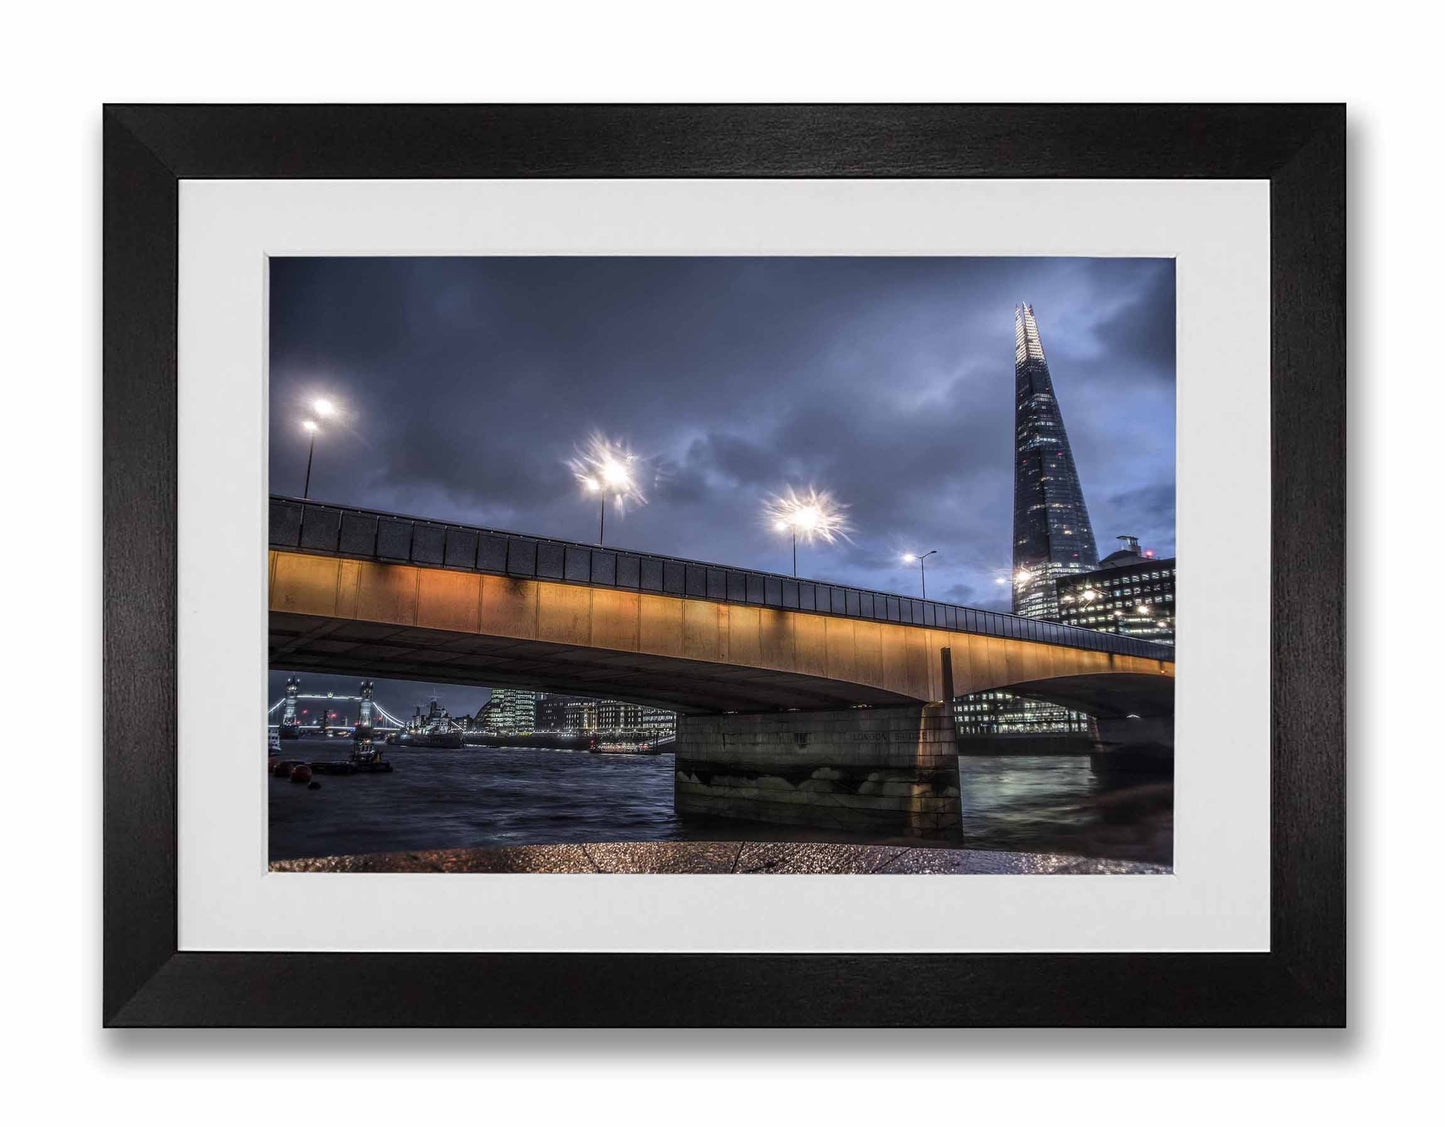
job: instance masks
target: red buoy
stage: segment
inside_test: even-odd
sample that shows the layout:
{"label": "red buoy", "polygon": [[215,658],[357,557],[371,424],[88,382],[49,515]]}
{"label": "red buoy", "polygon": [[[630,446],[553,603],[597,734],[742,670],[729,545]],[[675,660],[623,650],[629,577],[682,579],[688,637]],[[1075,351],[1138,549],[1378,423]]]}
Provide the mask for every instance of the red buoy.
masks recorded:
{"label": "red buoy", "polygon": [[302,784],[310,782],[312,778],[312,769],[307,763],[298,763],[292,770],[290,774],[290,782],[295,783]]}

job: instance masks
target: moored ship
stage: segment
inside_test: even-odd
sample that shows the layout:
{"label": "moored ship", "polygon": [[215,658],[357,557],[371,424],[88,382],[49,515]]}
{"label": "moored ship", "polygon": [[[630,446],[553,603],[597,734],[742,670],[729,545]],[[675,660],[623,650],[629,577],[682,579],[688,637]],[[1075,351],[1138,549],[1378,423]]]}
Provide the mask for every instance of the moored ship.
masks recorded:
{"label": "moored ship", "polygon": [[416,732],[404,730],[392,734],[387,738],[386,743],[401,747],[417,747],[451,749],[459,749],[463,747],[463,737],[461,732]]}
{"label": "moored ship", "polygon": [[385,742],[397,747],[433,748],[459,750],[463,745],[463,726],[440,705],[436,697],[432,697],[427,712],[423,713],[418,705],[413,716],[401,730],[389,736]]}
{"label": "moored ship", "polygon": [[597,740],[596,735],[549,732],[517,733],[510,734],[484,730],[467,730],[460,736],[465,745],[500,748],[537,748],[555,750],[594,750]]}

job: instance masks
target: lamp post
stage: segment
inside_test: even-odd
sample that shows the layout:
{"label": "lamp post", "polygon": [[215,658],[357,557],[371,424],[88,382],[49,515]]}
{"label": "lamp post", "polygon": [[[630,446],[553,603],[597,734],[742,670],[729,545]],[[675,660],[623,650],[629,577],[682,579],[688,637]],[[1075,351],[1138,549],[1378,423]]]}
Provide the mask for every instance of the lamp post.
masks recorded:
{"label": "lamp post", "polygon": [[[310,436],[305,483],[303,493],[303,499],[309,499],[309,486],[313,461],[316,436],[319,430],[319,424],[313,419],[308,418],[301,423],[303,428]],[[324,398],[317,398],[311,402],[312,411],[321,418],[328,418],[336,414],[336,408],[332,402]]]}
{"label": "lamp post", "polygon": [[571,465],[575,476],[587,494],[597,496],[599,500],[599,547],[604,543],[606,507],[609,499],[615,500],[621,510],[629,500],[638,505],[647,502],[635,479],[633,465],[638,459],[620,443],[613,442],[601,436],[593,436],[585,450]]}
{"label": "lamp post", "polygon": [[777,532],[790,532],[792,544],[793,576],[797,577],[797,546],[799,533],[807,544],[819,538],[830,544],[839,536],[847,538],[849,526],[844,513],[845,506],[838,504],[828,493],[810,489],[802,496],[789,487],[785,496],[771,498],[765,506],[765,515]]}
{"label": "lamp post", "polygon": [[778,520],[775,525],[777,532],[790,531],[792,544],[792,575],[797,578],[797,528],[795,524],[786,520]]}
{"label": "lamp post", "polygon": [[927,557],[937,553],[937,549],[921,554],[905,553],[902,558],[905,563],[917,561],[920,569],[920,578],[922,597],[926,599],[926,588],[925,561]]}
{"label": "lamp post", "polygon": [[310,434],[307,464],[303,494],[303,499],[309,499],[309,486],[314,455],[315,439],[320,426],[312,419],[305,419],[302,424],[303,429]]}
{"label": "lamp post", "polygon": [[607,499],[605,495],[601,495],[602,491],[600,483],[594,479],[590,478],[585,481],[585,487],[588,492],[599,494],[599,546],[603,545],[604,541],[605,521],[605,514]]}

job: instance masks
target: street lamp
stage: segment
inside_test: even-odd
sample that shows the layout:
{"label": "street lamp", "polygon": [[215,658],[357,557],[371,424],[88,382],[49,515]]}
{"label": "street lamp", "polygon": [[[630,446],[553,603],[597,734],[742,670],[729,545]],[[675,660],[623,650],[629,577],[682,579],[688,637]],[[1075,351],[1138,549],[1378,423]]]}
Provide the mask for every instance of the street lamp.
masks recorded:
{"label": "street lamp", "polygon": [[931,550],[928,552],[920,554],[905,553],[902,558],[903,562],[907,563],[918,562],[920,569],[920,578],[922,597],[926,599],[926,592],[925,561],[927,557],[937,553],[938,550]]}
{"label": "street lamp", "polygon": [[579,456],[570,462],[574,475],[587,495],[597,497],[599,501],[599,546],[604,542],[606,506],[610,498],[622,512],[628,501],[645,505],[646,498],[635,478],[635,467],[637,456],[629,452],[623,444],[609,440],[599,435],[594,435]]}
{"label": "street lamp", "polygon": [[[310,437],[305,484],[303,492],[303,499],[309,499],[309,486],[314,455],[315,441],[321,425],[314,418],[306,418],[301,424],[303,429]],[[316,397],[310,403],[311,412],[318,418],[328,419],[338,415],[338,407],[330,400],[323,397]]]}
{"label": "street lamp", "polygon": [[811,543],[817,538],[831,544],[838,536],[846,539],[849,528],[844,512],[846,507],[834,501],[830,494],[810,488],[805,495],[799,495],[789,486],[785,496],[770,498],[765,505],[765,517],[776,532],[790,532],[792,541],[793,575],[797,577],[797,544],[800,533],[805,543]]}

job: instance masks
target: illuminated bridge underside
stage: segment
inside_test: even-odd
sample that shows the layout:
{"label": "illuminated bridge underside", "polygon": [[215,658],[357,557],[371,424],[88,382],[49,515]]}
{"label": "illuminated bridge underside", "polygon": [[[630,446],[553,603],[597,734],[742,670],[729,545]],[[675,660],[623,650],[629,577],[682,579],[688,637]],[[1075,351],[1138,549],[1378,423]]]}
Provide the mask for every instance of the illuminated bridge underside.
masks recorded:
{"label": "illuminated bridge underside", "polygon": [[[1056,682],[1065,704],[1090,691],[1125,711],[1126,683],[1171,682],[1173,662],[945,630],[566,583],[272,550],[269,557],[270,661],[275,668],[544,690],[623,699],[693,714],[897,705],[943,700],[942,648],[950,647],[955,694],[1027,685],[1040,697]],[[1085,685],[1126,676],[1115,693]]]}

